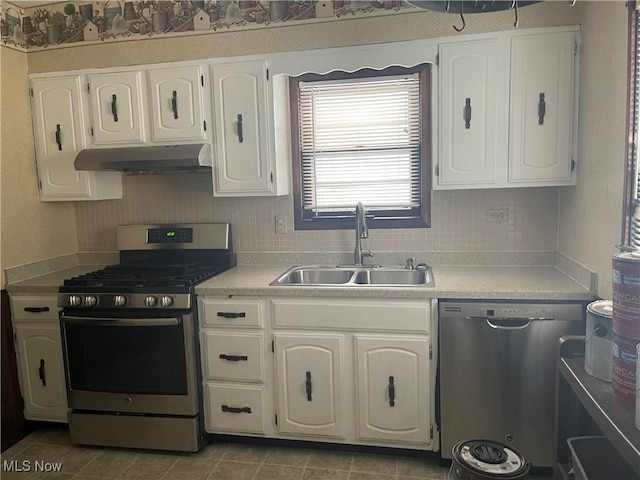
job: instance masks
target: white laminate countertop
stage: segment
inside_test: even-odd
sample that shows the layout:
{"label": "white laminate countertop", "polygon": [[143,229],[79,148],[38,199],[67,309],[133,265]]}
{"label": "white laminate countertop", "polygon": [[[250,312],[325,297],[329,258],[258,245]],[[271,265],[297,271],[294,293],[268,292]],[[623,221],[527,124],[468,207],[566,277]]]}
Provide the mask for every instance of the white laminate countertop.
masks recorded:
{"label": "white laminate countertop", "polygon": [[[340,286],[269,286],[271,282],[291,266],[249,266],[241,265],[196,286],[196,293],[201,295],[220,296],[238,295],[267,296],[290,296],[420,298],[495,299],[512,300],[561,300],[592,301],[596,295],[554,266],[432,266],[436,287]],[[7,285],[6,289],[12,294],[56,294],[65,279],[101,268],[101,265],[80,265]]]}
{"label": "white laminate countertop", "polygon": [[79,265],[41,275],[18,282],[10,283],[5,286],[6,290],[11,294],[35,294],[40,295],[53,294],[57,294],[59,287],[63,285],[64,280],[69,278],[87,273],[104,267],[104,265]]}
{"label": "white laminate countertop", "polygon": [[589,290],[558,269],[552,266],[432,266],[436,287],[340,286],[269,286],[271,282],[287,270],[288,266],[239,266],[196,286],[196,294],[215,296],[244,295],[277,296],[366,297],[407,298],[434,298],[528,300],[567,300],[590,301],[595,298],[594,292]]}

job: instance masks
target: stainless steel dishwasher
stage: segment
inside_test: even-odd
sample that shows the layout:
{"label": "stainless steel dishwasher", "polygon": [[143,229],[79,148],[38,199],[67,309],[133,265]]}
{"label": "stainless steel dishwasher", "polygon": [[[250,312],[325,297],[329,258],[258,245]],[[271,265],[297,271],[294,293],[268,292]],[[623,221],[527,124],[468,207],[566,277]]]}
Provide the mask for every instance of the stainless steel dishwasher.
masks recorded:
{"label": "stainless steel dishwasher", "polygon": [[536,467],[553,467],[556,462],[555,423],[557,341],[563,335],[584,333],[584,305],[577,303],[506,303],[494,301],[443,301],[439,302],[440,367],[441,456],[446,459],[452,459],[452,447],[460,441],[487,439],[513,446]]}

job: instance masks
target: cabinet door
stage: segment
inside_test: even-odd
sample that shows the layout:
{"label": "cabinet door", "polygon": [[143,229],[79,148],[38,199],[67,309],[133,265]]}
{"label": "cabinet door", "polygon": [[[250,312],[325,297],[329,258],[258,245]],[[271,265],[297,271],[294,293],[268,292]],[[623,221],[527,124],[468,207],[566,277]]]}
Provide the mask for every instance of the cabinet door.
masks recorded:
{"label": "cabinet door", "polygon": [[202,142],[206,139],[203,92],[204,88],[204,79],[200,67],[184,67],[180,68],[172,68],[152,69],[148,73],[150,91],[152,120],[151,127],[153,142],[197,140]]}
{"label": "cabinet door", "polygon": [[517,183],[539,183],[547,185],[572,183],[573,119],[574,51],[574,34],[570,32],[553,34],[516,37],[512,38],[511,61],[511,112],[509,181]]}
{"label": "cabinet door", "polygon": [[145,140],[145,99],[143,93],[143,81],[142,72],[133,71],[87,75],[91,99],[92,113],[93,144],[97,146],[107,145],[111,146],[143,144]]}
{"label": "cabinet door", "polygon": [[215,187],[214,194],[222,196],[268,194],[273,194],[273,173],[270,166],[268,150],[267,92],[266,66],[264,62],[249,62],[238,64],[218,65],[212,67],[213,96],[216,152]]}
{"label": "cabinet door", "polygon": [[283,334],[275,334],[275,351],[276,357],[278,401],[278,424],[280,432],[286,433],[343,437],[343,428],[342,351],[343,336],[339,335],[308,335],[302,336]]}
{"label": "cabinet door", "polygon": [[18,361],[19,365],[22,392],[24,399],[24,414],[26,419],[67,422],[67,403],[60,331],[57,321],[50,324],[15,324]]}
{"label": "cabinet door", "polygon": [[429,391],[430,387],[429,350],[429,337],[402,338],[356,335],[356,366],[358,393],[358,438],[406,442],[426,444],[431,441],[429,433],[430,419]]}
{"label": "cabinet door", "polygon": [[83,115],[83,105],[81,95],[81,76],[68,76],[43,79],[35,79],[31,80],[32,96],[32,109],[36,155],[42,200],[69,200],[90,198],[92,194],[90,172],[75,171],[74,162],[77,153],[85,147]]}
{"label": "cabinet door", "polygon": [[508,73],[503,51],[503,44],[496,39],[470,43],[440,45],[439,50],[440,59],[439,74],[439,95],[440,125],[438,167],[436,173],[437,187],[466,187],[495,185],[498,180],[498,171],[506,164],[506,142],[508,103]]}

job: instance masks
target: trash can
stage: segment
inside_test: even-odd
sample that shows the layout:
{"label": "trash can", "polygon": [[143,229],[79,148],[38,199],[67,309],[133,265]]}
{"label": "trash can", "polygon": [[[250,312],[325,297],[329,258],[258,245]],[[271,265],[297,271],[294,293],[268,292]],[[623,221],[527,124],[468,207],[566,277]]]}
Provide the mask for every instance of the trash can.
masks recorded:
{"label": "trash can", "polygon": [[531,466],[527,459],[514,448],[497,442],[486,440],[470,440],[457,443],[452,450],[452,464],[449,479],[454,480],[520,480],[528,477]]}

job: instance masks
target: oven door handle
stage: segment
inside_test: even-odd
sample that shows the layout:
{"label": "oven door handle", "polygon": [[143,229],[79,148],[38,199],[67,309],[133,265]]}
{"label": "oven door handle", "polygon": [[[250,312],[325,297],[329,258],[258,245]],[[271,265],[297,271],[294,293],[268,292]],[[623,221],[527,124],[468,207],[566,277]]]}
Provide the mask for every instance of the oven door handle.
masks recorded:
{"label": "oven door handle", "polygon": [[139,319],[117,318],[98,318],[84,317],[64,316],[64,314],[61,318],[65,323],[99,325],[110,326],[147,326],[151,327],[156,326],[173,326],[181,324],[181,320],[177,318],[151,318]]}

